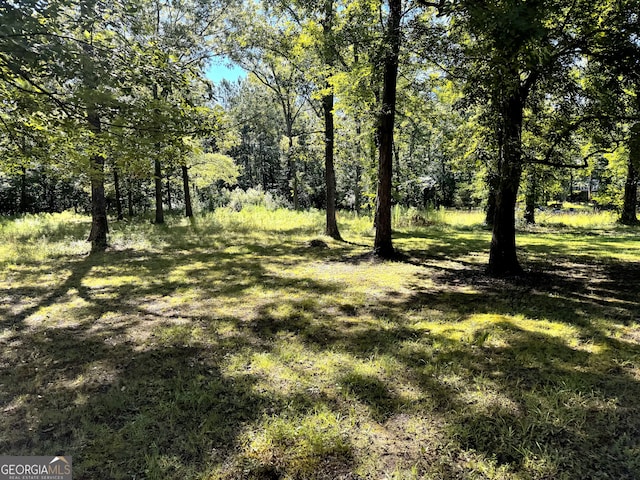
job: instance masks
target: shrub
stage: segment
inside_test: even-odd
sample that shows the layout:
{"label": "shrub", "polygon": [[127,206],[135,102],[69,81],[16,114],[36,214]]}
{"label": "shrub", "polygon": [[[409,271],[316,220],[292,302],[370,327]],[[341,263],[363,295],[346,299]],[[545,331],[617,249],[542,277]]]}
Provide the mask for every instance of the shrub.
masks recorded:
{"label": "shrub", "polygon": [[246,189],[246,191],[238,188],[229,193],[227,206],[235,211],[240,211],[244,208],[250,206],[261,206],[272,211],[278,208],[287,206],[287,202],[283,199],[269,192],[266,192],[260,187]]}

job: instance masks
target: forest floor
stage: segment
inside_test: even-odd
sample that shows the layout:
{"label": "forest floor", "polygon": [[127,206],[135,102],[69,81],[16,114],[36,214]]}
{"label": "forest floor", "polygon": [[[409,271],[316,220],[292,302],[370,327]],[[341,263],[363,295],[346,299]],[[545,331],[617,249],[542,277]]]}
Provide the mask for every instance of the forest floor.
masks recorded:
{"label": "forest floor", "polygon": [[[347,244],[322,237],[322,214],[246,209],[238,213],[223,209],[192,222],[171,216],[166,226],[153,226],[147,220],[113,223],[109,251],[88,257],[88,218],[67,213],[0,220],[0,452],[6,455],[72,455],[75,479],[554,479],[640,479],[640,231],[611,223],[549,216],[538,226],[518,230],[519,257],[528,274],[516,279],[494,279],[485,274],[490,235],[477,213],[440,213],[432,219],[398,218],[394,240],[405,260],[381,263],[368,256],[372,242],[369,219],[340,215],[340,227]],[[311,239],[322,239],[327,247],[309,245]]]}

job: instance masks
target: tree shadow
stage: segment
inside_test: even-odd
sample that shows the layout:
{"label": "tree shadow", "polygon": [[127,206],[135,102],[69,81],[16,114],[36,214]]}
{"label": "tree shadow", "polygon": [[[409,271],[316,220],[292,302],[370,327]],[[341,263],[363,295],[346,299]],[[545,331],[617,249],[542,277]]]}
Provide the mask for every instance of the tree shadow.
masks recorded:
{"label": "tree shadow", "polygon": [[[542,478],[592,478],[596,473],[613,478],[638,478],[640,469],[636,453],[640,437],[640,384],[635,372],[640,352],[637,340],[614,337],[605,326],[638,320],[638,265],[613,262],[595,266],[577,265],[572,272],[541,262],[530,275],[510,281],[486,276],[481,265],[457,260],[455,266],[437,266],[430,260],[468,254],[470,249],[487,247],[483,239],[446,250],[441,244],[410,252],[408,261],[418,268],[410,293],[390,292],[365,304],[355,298],[337,306],[321,300],[343,293],[344,285],[285,270],[296,263],[334,261],[341,256],[354,263],[366,261],[349,249],[315,250],[289,239],[280,243],[219,239],[212,248],[203,241],[170,243],[159,250],[122,250],[69,263],[70,275],[51,291],[37,285],[22,291],[40,301],[4,321],[3,351],[0,355],[0,400],[3,410],[0,450],[12,454],[40,454],[44,451],[74,455],[77,478],[200,478],[213,468],[240,462],[227,468],[239,478],[332,478],[356,478],[350,455],[322,454],[317,473],[293,474],[283,459],[270,457],[243,464],[248,432],[277,417],[299,419],[321,408],[347,419],[353,410],[364,412],[362,420],[389,435],[385,447],[397,442],[408,452],[397,453],[393,461],[429,479],[437,467],[450,479],[470,474],[473,454],[515,477],[537,473]],[[384,358],[393,374],[358,370],[346,365],[326,380],[341,389],[310,391],[302,384],[283,394],[265,387],[265,379],[248,368],[229,372],[230,357],[244,352],[248,358],[272,353],[277,342],[300,341],[311,363],[323,356],[339,353],[360,364]],[[204,313],[188,304],[181,309],[159,308],[152,303],[172,300],[188,290],[194,302],[242,301],[261,289],[271,294],[252,304],[251,315]],[[77,326],[42,325],[39,329],[24,322],[39,310],[63,301],[71,289],[84,301]],[[480,324],[462,339],[445,330],[430,331],[417,325],[428,316],[423,311],[437,311],[439,321],[452,328],[482,313],[498,319]],[[404,417],[438,419],[439,444],[426,432],[406,441],[393,427]],[[576,329],[578,346],[539,329],[528,330],[518,323],[517,317],[559,323]],[[155,332],[167,330],[166,337],[139,341],[132,337],[150,321]],[[86,278],[100,276],[125,279],[93,288]],[[438,448],[454,453],[449,467],[437,465]],[[535,473],[526,462],[537,457],[546,470]],[[348,445],[354,456],[367,457],[365,446]],[[291,369],[309,377],[308,366],[292,362]],[[295,437],[283,435],[285,448],[295,449]],[[344,427],[351,435],[364,435],[358,425]],[[103,318],[109,312],[123,318],[110,323]],[[380,476],[394,465],[382,459]],[[422,451],[417,444],[436,444]]]}
{"label": "tree shadow", "polygon": [[[0,370],[4,411],[3,425],[12,431],[10,437],[3,436],[0,448],[9,454],[39,454],[45,451],[74,456],[74,479],[149,477],[154,478],[179,478],[186,471],[202,471],[235,449],[242,424],[256,420],[275,400],[252,390],[255,380],[250,374],[229,378],[221,371],[218,359],[205,347],[172,346],[143,350],[124,343],[109,345],[103,341],[107,333],[97,336],[84,329],[60,329],[22,335],[20,340],[22,349],[14,360],[15,368]],[[118,331],[109,331],[108,336],[118,335]]]}

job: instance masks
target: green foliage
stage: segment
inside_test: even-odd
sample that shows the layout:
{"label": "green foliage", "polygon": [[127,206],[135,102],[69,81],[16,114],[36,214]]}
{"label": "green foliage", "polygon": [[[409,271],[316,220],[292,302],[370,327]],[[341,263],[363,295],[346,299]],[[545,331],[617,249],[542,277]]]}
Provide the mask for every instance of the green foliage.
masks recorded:
{"label": "green foliage", "polygon": [[227,203],[228,207],[232,210],[238,212],[248,207],[263,207],[269,210],[274,210],[282,207],[286,205],[286,201],[273,195],[272,193],[264,191],[258,187],[245,190],[237,188],[229,193]]}
{"label": "green foliage", "polygon": [[205,188],[220,181],[231,186],[235,184],[240,174],[239,168],[234,162],[233,158],[219,153],[201,153],[193,156],[191,165],[191,177],[195,185],[200,188]]}

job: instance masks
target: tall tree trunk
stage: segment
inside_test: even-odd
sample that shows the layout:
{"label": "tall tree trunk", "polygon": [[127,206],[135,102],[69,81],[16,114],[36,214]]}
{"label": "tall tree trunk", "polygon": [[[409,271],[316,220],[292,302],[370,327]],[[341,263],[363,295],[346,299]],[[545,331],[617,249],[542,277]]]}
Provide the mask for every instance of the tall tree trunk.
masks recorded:
{"label": "tall tree trunk", "polygon": [[129,176],[127,183],[127,198],[128,214],[130,218],[134,216],[133,199],[133,187],[131,178]]}
{"label": "tall tree trunk", "polygon": [[55,210],[55,202],[56,194],[55,189],[56,185],[56,181],[54,176],[50,176],[50,187],[48,193],[48,202],[47,209],[49,213],[53,213]]}
{"label": "tall tree trunk", "polygon": [[154,170],[155,192],[155,224],[164,224],[164,214],[162,200],[162,178],[161,165],[160,160],[156,158],[154,161]]}
{"label": "tall tree trunk", "polygon": [[361,130],[360,118],[356,118],[356,134],[357,138],[356,145],[355,177],[354,186],[354,208],[356,213],[359,214],[361,209],[362,199],[362,173],[363,168],[361,162],[362,158]]}
{"label": "tall tree trunk", "polygon": [[631,129],[630,133],[631,137],[629,141],[629,156],[627,164],[627,176],[625,184],[623,206],[620,219],[620,223],[627,225],[634,225],[638,224],[638,220],[636,212],[638,197],[638,185],[640,174],[640,123],[636,123]]}
{"label": "tall tree trunk", "polygon": [[183,183],[185,204],[185,216],[189,218],[193,218],[192,204],[190,190],[188,168],[186,165],[182,165],[181,167]]}
{"label": "tall tree trunk", "polygon": [[489,273],[496,275],[516,275],[523,272],[517,259],[515,237],[515,209],[519,185],[522,172],[522,153],[521,134],[524,103],[520,92],[513,92],[504,102],[501,113],[501,118],[503,139],[499,162],[499,174],[496,195],[495,212],[488,268]]}
{"label": "tall tree trunk", "polygon": [[326,227],[325,234],[337,240],[341,240],[341,236],[338,227],[336,217],[336,181],[334,163],[334,128],[333,105],[333,94],[324,95],[323,102],[325,125],[325,170],[326,192]]}
{"label": "tall tree trunk", "polygon": [[293,120],[291,117],[291,112],[284,101],[281,101],[286,124],[285,127],[287,131],[285,133],[288,141],[286,154],[287,168],[287,185],[290,190],[290,198],[293,204],[294,210],[299,210],[298,182],[297,165],[294,157]]}
{"label": "tall tree trunk", "polygon": [[167,206],[169,211],[171,211],[172,207],[171,187],[170,180],[170,172],[167,172],[166,180],[167,200]]}
{"label": "tall tree trunk", "polygon": [[[334,115],[333,111],[334,103],[334,96],[332,91],[324,96],[322,100],[324,117],[325,131],[325,172],[326,194],[326,225],[325,234],[337,240],[341,240],[341,236],[338,228],[336,217],[336,180],[334,164]],[[323,29],[324,51],[324,60],[327,67],[332,68],[335,62],[334,57],[335,57],[333,39],[333,16],[334,4],[333,0],[325,0]],[[325,87],[330,89],[328,82]]]}
{"label": "tall tree trunk", "polygon": [[[105,160],[103,156],[99,155],[93,155],[90,160],[91,201],[92,209],[92,221],[91,230],[88,239],[91,243],[91,253],[96,253],[106,251],[108,228],[104,180],[104,168]],[[101,124],[100,119],[97,113],[90,110],[87,115],[87,119],[91,130],[96,134],[100,133],[101,129]]]}
{"label": "tall tree trunk", "polygon": [[[104,172],[105,158],[101,155],[95,154],[90,157],[90,166],[89,170],[91,186],[91,200],[92,224],[88,239],[91,243],[91,253],[105,252],[107,244],[108,225],[104,182],[105,178]],[[83,43],[82,48],[87,57],[83,65],[83,86],[90,91],[95,91],[99,83],[99,79],[94,67],[95,56],[92,43]],[[84,21],[85,32],[93,32],[93,23],[96,17],[95,6],[96,1],[80,2],[80,16]],[[89,102],[86,109],[86,117],[89,129],[96,135],[101,134],[101,119],[93,104]]]}
{"label": "tall tree trunk", "polygon": [[400,25],[402,10],[402,0],[388,0],[389,14],[386,33],[388,50],[385,54],[384,61],[382,101],[378,122],[379,157],[376,220],[376,233],[374,243],[374,255],[383,258],[392,258],[395,254],[392,242],[391,211],[392,196],[393,150],[397,79],[401,36]]}
{"label": "tall tree trunk", "polygon": [[525,209],[524,218],[526,223],[531,225],[535,224],[535,209],[537,197],[537,182],[535,169],[532,165],[528,172],[526,180],[525,205]]}
{"label": "tall tree trunk", "polygon": [[121,198],[121,194],[120,187],[118,170],[116,165],[114,165],[113,170],[114,185],[115,193],[115,200],[116,206],[117,220],[123,220],[123,214]]}
{"label": "tall tree trunk", "polygon": [[[492,227],[494,223],[494,220],[496,208],[496,198],[499,181],[499,174],[492,170],[493,167],[491,167],[487,177],[486,183],[488,191],[487,202],[485,216],[485,224]],[[502,151],[502,147],[499,147],[499,151]]]}
{"label": "tall tree trunk", "polygon": [[19,212],[22,213],[26,213],[27,209],[27,202],[26,179],[26,175],[27,171],[25,165],[21,166],[20,185],[20,189]]}
{"label": "tall tree trunk", "polygon": [[361,184],[362,178],[362,166],[358,161],[355,166],[355,173],[354,196],[354,207],[356,214],[360,215],[362,200],[362,188]]}
{"label": "tall tree trunk", "polygon": [[[156,157],[154,160],[154,175],[155,197],[155,224],[164,224],[164,214],[162,200],[162,172],[160,159],[158,158],[156,152]],[[155,82],[152,87],[153,99],[158,101],[159,97],[159,87]],[[157,14],[157,27],[159,30],[160,13],[158,9]],[[160,145],[156,145],[156,151],[160,151]]]}
{"label": "tall tree trunk", "polygon": [[297,168],[297,163],[293,157],[294,150],[293,133],[293,126],[292,121],[288,120],[287,123],[288,149],[287,156],[289,165],[291,182],[290,185],[293,204],[294,210],[299,210],[300,206],[299,207],[298,181],[299,183]]}

